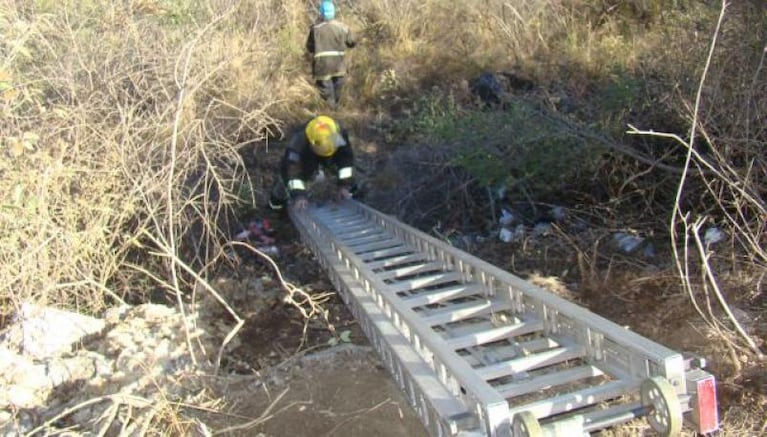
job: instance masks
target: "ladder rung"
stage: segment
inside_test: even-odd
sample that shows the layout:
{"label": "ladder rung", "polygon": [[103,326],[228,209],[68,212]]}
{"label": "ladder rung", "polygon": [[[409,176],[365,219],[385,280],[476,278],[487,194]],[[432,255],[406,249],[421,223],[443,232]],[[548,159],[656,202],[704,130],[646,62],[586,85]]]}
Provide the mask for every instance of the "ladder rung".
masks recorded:
{"label": "ladder rung", "polygon": [[399,265],[417,262],[427,262],[428,260],[425,254],[417,253],[416,254],[402,255],[390,258],[380,261],[367,262],[365,266],[372,270],[394,268]]}
{"label": "ladder rung", "polygon": [[428,276],[420,277],[389,283],[389,290],[394,293],[399,293],[416,289],[450,283],[459,282],[463,277],[461,274],[453,272],[446,273],[438,272],[436,274]]}
{"label": "ladder rung", "polygon": [[606,400],[613,399],[626,394],[635,388],[635,384],[631,384],[626,381],[616,380],[594,387],[589,387],[581,390],[560,395],[525,405],[517,406],[510,409],[510,417],[517,413],[525,411],[530,411],[535,417],[540,418],[563,413],[592,405]]}
{"label": "ladder rung", "polygon": [[421,273],[441,271],[443,267],[443,263],[439,262],[431,262],[417,265],[411,265],[394,269],[391,269],[385,272],[378,273],[378,277],[383,280],[394,279]]}
{"label": "ladder rung", "polygon": [[346,232],[346,230],[341,230],[342,234],[336,234],[339,240],[343,240],[353,238],[360,236],[364,236],[376,234],[389,234],[388,232],[382,229],[375,227],[371,227],[368,222],[366,226],[362,227],[361,225],[359,226],[351,232]]}
{"label": "ladder rung", "polygon": [[496,386],[495,389],[503,396],[507,399],[511,397],[518,396],[546,389],[555,386],[571,383],[578,380],[587,378],[600,376],[604,374],[601,370],[592,365],[584,365],[538,376],[534,376],[528,379]]}
{"label": "ladder rung", "polygon": [[494,302],[484,299],[460,304],[451,305],[439,310],[433,312],[424,318],[424,322],[429,326],[433,326],[448,323],[455,322],[497,311],[507,310],[510,304],[503,302]]}
{"label": "ladder rung", "polygon": [[[344,228],[343,234],[340,235],[337,233],[342,231],[336,231],[336,235],[340,238],[338,239],[341,240],[345,237],[359,235],[357,234],[361,231],[367,230],[369,227],[369,225],[361,225],[356,227],[350,228]],[[329,229],[333,230],[333,228]]]}
{"label": "ladder rung", "polygon": [[351,235],[347,238],[341,239],[341,240],[345,246],[352,247],[362,244],[384,240],[393,238],[390,233],[382,232],[380,233],[368,233]]}
{"label": "ladder rung", "polygon": [[476,333],[459,336],[461,337],[447,339],[447,344],[455,350],[476,346],[500,340],[518,335],[522,335],[544,329],[544,324],[540,321],[535,321],[531,322],[523,322],[482,331]]}
{"label": "ladder rung", "polygon": [[369,223],[365,218],[355,214],[349,214],[347,215],[334,217],[330,217],[330,224],[334,226],[343,226],[341,227],[353,226],[364,223]]}
{"label": "ladder rung", "polygon": [[317,216],[327,220],[330,220],[338,222],[339,221],[354,219],[355,218],[361,220],[368,220],[362,216],[358,213],[354,211],[344,210],[346,211],[338,210],[331,210],[329,211],[325,210],[324,213],[320,212]]}
{"label": "ladder rung", "polygon": [[[543,338],[530,341],[520,342],[511,342],[507,345],[493,345],[492,349],[495,354],[508,357],[502,360],[505,361],[510,359],[529,355],[536,352],[561,346],[550,338]],[[498,360],[491,363],[485,361],[478,358],[476,354],[462,356],[473,367],[482,367],[502,361]],[[525,372],[520,375],[525,375]],[[473,349],[468,350],[473,351]]]}
{"label": "ladder rung", "polygon": [[583,356],[583,347],[574,345],[573,346],[561,347],[551,350],[522,357],[476,369],[480,376],[486,380],[490,380],[556,364]]}
{"label": "ladder rung", "polygon": [[367,244],[358,246],[350,249],[357,254],[362,254],[378,250],[391,248],[401,246],[403,246],[403,242],[400,240],[391,238],[386,240]]}
{"label": "ladder rung", "polygon": [[404,299],[404,302],[412,308],[437,303],[448,300],[457,298],[466,297],[480,293],[484,288],[477,283],[468,283],[466,284],[460,284],[437,290],[420,292],[410,297]]}
{"label": "ladder rung", "polygon": [[549,349],[560,346],[560,344],[552,339],[547,337],[548,338],[541,338],[522,342],[518,342],[514,345],[515,349],[526,355],[532,354],[544,350]]}
{"label": "ladder rung", "polygon": [[[340,224],[336,226],[330,225],[328,226],[335,231],[334,233],[337,237],[342,238],[350,235],[355,234],[361,231],[370,230],[370,223],[366,221],[361,221],[361,222],[348,225],[342,225]],[[341,229],[337,229],[340,225]]]}
{"label": "ladder rung", "polygon": [[363,261],[367,261],[380,260],[385,258],[389,258],[400,255],[409,254],[413,254],[413,249],[407,246],[400,246],[391,248],[374,251],[375,252],[370,252],[360,255],[360,257]]}

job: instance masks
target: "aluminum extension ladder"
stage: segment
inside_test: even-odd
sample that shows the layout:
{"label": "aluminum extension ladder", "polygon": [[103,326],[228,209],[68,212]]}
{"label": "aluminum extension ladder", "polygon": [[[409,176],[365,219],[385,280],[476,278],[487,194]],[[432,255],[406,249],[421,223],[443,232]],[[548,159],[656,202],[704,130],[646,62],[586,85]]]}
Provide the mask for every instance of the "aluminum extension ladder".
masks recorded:
{"label": "aluminum extension ladder", "polygon": [[576,436],[611,427],[644,416],[660,435],[680,434],[684,421],[701,435],[715,431],[719,427],[714,376],[703,370],[703,359],[690,359],[555,295],[354,200],[289,212],[306,245],[313,251],[431,436]]}

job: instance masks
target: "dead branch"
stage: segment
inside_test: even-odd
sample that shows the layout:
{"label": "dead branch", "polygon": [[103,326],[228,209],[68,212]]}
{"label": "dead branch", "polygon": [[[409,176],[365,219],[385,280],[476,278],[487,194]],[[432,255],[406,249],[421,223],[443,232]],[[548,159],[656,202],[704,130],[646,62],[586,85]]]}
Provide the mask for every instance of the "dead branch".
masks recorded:
{"label": "dead branch", "polygon": [[[698,304],[690,279],[690,255],[688,251],[691,229],[693,238],[699,251],[698,255],[703,264],[705,276],[715,293],[717,300],[740,335],[743,340],[760,359],[763,355],[754,342],[743,329],[732,314],[718,286],[713,274],[712,268],[708,262],[708,255],[699,234],[699,230],[703,220],[699,218],[693,225],[689,225],[689,213],[682,212],[681,202],[684,189],[693,161],[698,162],[707,167],[708,171],[715,176],[723,179],[731,187],[742,196],[751,201],[755,200],[735,181],[731,180],[716,168],[710,165],[695,149],[696,134],[699,129],[698,119],[701,106],[702,94],[719,36],[727,7],[727,1],[723,0],[716,28],[713,35],[705,65],[700,79],[693,109],[689,140],[685,142],[679,135],[649,131],[641,131],[630,125],[629,133],[670,138],[685,146],[687,152],[684,166],[681,173],[678,185],[669,226],[675,262],[682,285],[688,293],[691,302],[700,316],[731,346],[726,336],[718,328],[718,321],[709,308],[710,318],[706,316]],[[683,253],[679,253],[678,240],[678,224],[684,224],[684,238]]]}
{"label": "dead branch", "polygon": [[703,261],[705,276],[715,293],[717,300],[732,324],[751,350],[756,354],[759,359],[763,359],[764,355],[759,348],[743,328],[737,319],[733,314],[720,289],[717,281],[713,274],[713,269],[709,263],[710,254],[707,250],[700,236],[700,229],[705,221],[699,218],[694,224],[692,233],[699,253],[699,258]]}

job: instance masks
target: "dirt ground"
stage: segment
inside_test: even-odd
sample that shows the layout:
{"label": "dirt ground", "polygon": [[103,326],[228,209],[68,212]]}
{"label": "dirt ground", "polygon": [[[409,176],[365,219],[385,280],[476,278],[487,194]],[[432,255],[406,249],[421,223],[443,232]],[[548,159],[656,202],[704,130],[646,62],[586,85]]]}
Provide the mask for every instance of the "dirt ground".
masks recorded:
{"label": "dirt ground", "polygon": [[[342,344],[317,353],[291,359],[263,374],[244,377],[240,380],[229,378],[227,384],[220,386],[218,394],[223,401],[234,405],[228,414],[235,416],[229,423],[217,425],[219,432],[228,428],[231,435],[286,436],[371,436],[390,437],[401,436],[426,437],[426,432],[401,392],[389,377],[372,348],[353,344]],[[205,421],[210,424],[220,422],[221,416]]]}

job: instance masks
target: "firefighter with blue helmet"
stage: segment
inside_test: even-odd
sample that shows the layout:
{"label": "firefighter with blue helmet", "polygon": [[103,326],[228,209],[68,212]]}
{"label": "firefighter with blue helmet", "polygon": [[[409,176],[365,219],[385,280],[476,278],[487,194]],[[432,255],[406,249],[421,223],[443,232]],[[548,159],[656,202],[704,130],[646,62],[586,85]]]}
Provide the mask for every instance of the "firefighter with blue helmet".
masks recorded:
{"label": "firefighter with blue helmet", "polygon": [[356,42],[354,35],[348,27],[336,19],[336,9],[334,3],[329,0],[322,0],[319,7],[320,21],[312,25],[307,38],[306,49],[312,59],[312,76],[321,93],[322,97],[333,110],[340,104],[340,97],[347,73],[345,60],[346,50],[355,46]]}

